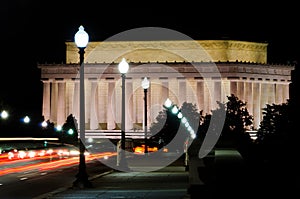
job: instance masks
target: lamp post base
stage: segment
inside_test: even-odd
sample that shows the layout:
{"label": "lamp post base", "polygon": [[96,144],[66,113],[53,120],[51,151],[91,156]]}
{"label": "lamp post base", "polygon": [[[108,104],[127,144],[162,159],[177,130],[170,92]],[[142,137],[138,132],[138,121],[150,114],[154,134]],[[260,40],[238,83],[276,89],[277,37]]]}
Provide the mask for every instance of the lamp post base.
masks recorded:
{"label": "lamp post base", "polygon": [[88,180],[88,176],[85,172],[85,174],[78,173],[76,176],[77,178],[73,183],[73,188],[81,188],[79,189],[87,188],[91,188],[93,187],[91,182]]}
{"label": "lamp post base", "polygon": [[118,158],[117,163],[117,168],[119,171],[123,171],[127,172],[131,170],[130,169],[128,165],[128,163],[125,156],[123,149],[118,155],[120,155],[116,158]]}

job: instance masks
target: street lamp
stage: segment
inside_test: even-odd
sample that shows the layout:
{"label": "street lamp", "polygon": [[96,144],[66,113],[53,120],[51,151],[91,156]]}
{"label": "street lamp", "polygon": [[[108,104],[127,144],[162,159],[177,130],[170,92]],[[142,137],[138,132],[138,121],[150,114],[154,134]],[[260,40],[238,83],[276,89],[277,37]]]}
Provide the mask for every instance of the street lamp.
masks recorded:
{"label": "street lamp", "polygon": [[122,168],[126,168],[126,170],[128,166],[126,161],[125,152],[125,83],[126,73],[127,73],[129,68],[129,64],[126,62],[125,58],[122,58],[121,62],[118,65],[119,72],[121,73],[122,81],[122,104],[121,109],[122,107],[121,122],[121,151],[119,155],[120,155],[120,161],[119,166]]}
{"label": "street lamp", "polygon": [[145,154],[148,153],[147,136],[147,91],[150,85],[150,83],[148,79],[146,78],[148,77],[144,77],[143,81],[142,82],[142,86],[144,90],[144,131],[145,139],[144,137],[145,141],[144,139],[145,145],[145,150],[144,152]]}
{"label": "street lamp", "polygon": [[85,146],[84,145],[83,140],[85,140],[85,103],[84,82],[84,55],[85,51],[84,50],[86,47],[89,41],[89,36],[85,31],[83,26],[80,26],[78,32],[75,34],[74,39],[76,44],[79,49],[80,61],[80,128],[79,149],[79,171],[76,176],[76,180],[73,182],[73,186],[80,187],[91,187],[91,183],[89,182],[88,177],[86,170],[85,156],[84,154],[85,150]]}
{"label": "street lamp", "polygon": [[1,118],[3,119],[7,119],[8,117],[9,116],[7,111],[3,110],[1,113]]}

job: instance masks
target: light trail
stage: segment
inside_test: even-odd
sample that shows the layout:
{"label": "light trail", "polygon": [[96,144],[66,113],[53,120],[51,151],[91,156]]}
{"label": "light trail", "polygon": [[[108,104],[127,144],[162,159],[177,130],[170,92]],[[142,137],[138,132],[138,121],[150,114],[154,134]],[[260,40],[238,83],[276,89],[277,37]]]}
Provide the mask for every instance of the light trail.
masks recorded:
{"label": "light trail", "polygon": [[[28,171],[35,171],[33,170],[42,171],[51,170],[55,169],[69,166],[76,165],[79,163],[79,157],[74,157],[70,158],[60,159],[48,162],[38,163],[34,163],[30,165],[19,166],[15,167],[2,169],[0,172],[0,176],[7,175],[7,174],[23,172]],[[108,157],[116,156],[117,153],[115,152],[105,152],[107,153],[91,154],[86,157],[86,162],[101,158]]]}

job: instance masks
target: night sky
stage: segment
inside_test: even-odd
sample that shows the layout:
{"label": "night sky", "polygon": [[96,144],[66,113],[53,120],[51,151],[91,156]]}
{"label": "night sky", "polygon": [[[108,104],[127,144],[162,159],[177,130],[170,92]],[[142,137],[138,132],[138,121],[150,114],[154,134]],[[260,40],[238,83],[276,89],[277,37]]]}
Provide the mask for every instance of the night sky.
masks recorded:
{"label": "night sky", "polygon": [[65,41],[73,41],[74,35],[77,31],[79,26],[83,25],[89,34],[91,41],[101,41],[127,30],[143,27],[158,27],[171,29],[182,33],[196,40],[211,39],[226,39],[265,42],[269,43],[268,50],[268,63],[293,63],[299,60],[298,52],[299,38],[299,9],[295,1],[283,1],[268,3],[261,1],[237,1],[238,3],[227,1],[218,2],[214,1],[174,1],[138,1],[138,3],[129,3],[125,1],[99,1],[84,0],[80,1],[60,0],[53,0],[49,1],[43,0],[6,0],[0,2],[0,18],[1,24],[0,37],[2,46],[1,55],[0,101],[3,107],[11,107],[16,113],[30,112],[37,115],[41,115],[42,99],[42,84],[40,80],[40,73],[36,63],[58,63],[65,62]]}

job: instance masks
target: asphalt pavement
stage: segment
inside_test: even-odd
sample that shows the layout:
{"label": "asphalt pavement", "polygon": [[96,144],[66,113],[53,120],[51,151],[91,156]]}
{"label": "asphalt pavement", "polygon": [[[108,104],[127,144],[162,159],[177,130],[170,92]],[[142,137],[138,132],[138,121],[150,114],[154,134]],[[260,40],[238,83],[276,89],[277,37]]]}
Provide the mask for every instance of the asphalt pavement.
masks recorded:
{"label": "asphalt pavement", "polygon": [[[86,198],[117,199],[123,198],[140,199],[183,199],[190,198],[188,192],[187,192],[189,184],[189,173],[186,169],[181,158],[178,159],[178,160],[167,166],[162,168],[158,164],[144,165],[142,160],[140,164],[129,162],[128,166],[133,171],[125,172],[114,169],[99,174],[95,176],[91,176],[89,179],[92,185],[90,188],[66,187],[42,195],[33,199],[74,199]],[[141,171],[137,171],[139,166],[142,168]]]}
{"label": "asphalt pavement", "polygon": [[[129,164],[133,171],[128,172],[113,170],[99,174],[90,178],[92,184],[92,188],[87,188],[65,187],[50,193],[45,194],[33,199],[78,199],[82,198],[87,199],[97,199],[95,198],[107,199],[191,199],[219,197],[228,198],[258,197],[293,196],[297,191],[297,176],[292,176],[295,172],[287,172],[290,165],[281,163],[280,160],[271,166],[257,165],[250,164],[244,161],[242,157],[236,150],[226,149],[219,149],[215,151],[213,156],[196,161],[187,168],[184,165],[184,159],[181,158],[160,169],[155,162],[151,165]],[[137,172],[139,165],[144,171]],[[160,160],[166,160],[169,158],[165,157]],[[282,167],[282,165],[287,165],[288,167]]]}

